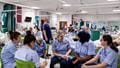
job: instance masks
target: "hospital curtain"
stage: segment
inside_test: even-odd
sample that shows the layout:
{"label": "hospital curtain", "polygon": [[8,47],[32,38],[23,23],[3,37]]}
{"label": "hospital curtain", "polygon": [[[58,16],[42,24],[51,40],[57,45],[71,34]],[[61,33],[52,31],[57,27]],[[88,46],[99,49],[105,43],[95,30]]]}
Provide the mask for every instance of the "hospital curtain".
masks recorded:
{"label": "hospital curtain", "polygon": [[16,23],[15,18],[15,11],[12,10],[15,10],[15,6],[10,4],[5,4],[4,7],[3,11],[4,10],[2,13],[3,15],[3,24],[4,22],[3,27],[3,32],[11,31],[15,31],[15,21]]}

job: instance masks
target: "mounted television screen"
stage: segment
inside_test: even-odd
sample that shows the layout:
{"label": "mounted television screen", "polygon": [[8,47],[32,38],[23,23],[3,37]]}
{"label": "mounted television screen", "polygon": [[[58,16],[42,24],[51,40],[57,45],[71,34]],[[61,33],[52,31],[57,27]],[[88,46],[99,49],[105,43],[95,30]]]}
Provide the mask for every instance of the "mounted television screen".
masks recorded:
{"label": "mounted television screen", "polygon": [[31,22],[32,18],[33,17],[26,17],[25,20],[25,22]]}

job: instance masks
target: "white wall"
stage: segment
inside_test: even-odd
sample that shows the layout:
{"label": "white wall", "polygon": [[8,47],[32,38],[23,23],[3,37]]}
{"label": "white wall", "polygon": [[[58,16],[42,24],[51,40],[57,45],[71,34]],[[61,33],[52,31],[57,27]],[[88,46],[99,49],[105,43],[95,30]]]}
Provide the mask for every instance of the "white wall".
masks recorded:
{"label": "white wall", "polygon": [[110,24],[107,25],[112,26],[119,26],[120,28],[120,20],[118,21],[111,21],[107,22]]}
{"label": "white wall", "polygon": [[[0,2],[0,16],[2,11],[3,11],[3,5],[5,4]],[[2,28],[2,24],[3,24],[1,19],[1,15],[0,18],[0,32]]]}
{"label": "white wall", "polygon": [[53,27],[57,27],[58,25],[58,23],[57,19],[58,19],[56,14],[51,14],[50,22],[50,26]]}
{"label": "white wall", "polygon": [[119,27],[120,23],[119,25],[120,21],[120,14],[97,14],[99,15],[93,14],[82,14],[80,15],[74,15],[75,18],[77,18],[77,20],[82,19],[85,21],[90,21],[96,25],[97,25],[98,28],[101,28],[103,26],[109,26],[118,25]]}
{"label": "white wall", "polygon": [[97,21],[92,23],[98,27],[96,28],[102,28],[103,26],[107,27],[108,25],[109,24],[105,21]]}
{"label": "white wall", "polygon": [[[35,26],[33,25],[35,22],[35,10],[33,9],[26,8],[22,8],[22,21],[21,25],[25,27],[29,27],[27,28],[31,27]],[[26,17],[32,17],[32,21],[30,22],[29,23],[24,21]]]}
{"label": "white wall", "polygon": [[69,14],[63,15],[51,14],[50,19],[50,23],[51,21],[50,26],[53,27],[57,27],[55,28],[59,29],[59,22],[62,21],[67,21],[68,25],[67,23],[68,27],[72,22],[72,15],[67,15]]}
{"label": "white wall", "polygon": [[[0,1],[0,16],[1,14],[1,13],[3,10],[4,3],[1,3]],[[0,17],[0,30],[1,30],[3,23],[1,19],[1,15]]]}
{"label": "white wall", "polygon": [[[68,25],[72,23],[72,15],[61,15],[51,14],[48,12],[41,11],[37,10],[33,10],[30,12],[23,12],[24,16],[23,14],[23,21],[26,15],[27,17],[28,15],[31,16],[40,16],[42,18],[43,17],[47,17],[49,19],[50,23],[50,27],[55,27],[59,28],[59,21],[67,21],[68,23]],[[35,20],[31,21],[34,22],[34,21]],[[26,10],[26,9],[25,8],[25,10]],[[27,10],[28,10],[28,9],[27,8]]]}
{"label": "white wall", "polygon": [[[0,15],[2,14],[1,13],[3,10],[4,3],[1,3],[0,1]],[[1,16],[0,16],[0,20],[1,20]]]}
{"label": "white wall", "polygon": [[57,25],[59,28],[59,22],[62,21],[67,21],[68,25],[67,23],[68,27],[72,22],[72,15],[58,15],[57,18]]}
{"label": "white wall", "polygon": [[[40,18],[45,17],[43,16],[48,17],[48,20],[50,18],[49,13],[43,11],[32,9],[26,8],[22,8],[22,24],[20,24],[24,27],[29,27],[27,28],[32,27],[33,27],[35,22],[35,16],[40,16]],[[28,23],[24,21],[25,19],[25,17],[32,17],[32,21],[29,23]],[[40,20],[40,22],[41,22],[41,21]]]}
{"label": "white wall", "polygon": [[120,20],[120,14],[97,14],[99,15],[93,14],[83,14],[79,15],[74,15],[74,17],[79,17],[77,18],[82,19],[86,21],[93,21],[91,22],[96,21],[114,21],[118,20],[116,21]]}
{"label": "white wall", "polygon": [[4,10],[3,9],[4,3],[1,3],[0,1],[0,12]]}
{"label": "white wall", "polygon": [[72,15],[59,15],[57,16],[58,18],[58,22],[61,21],[67,21],[69,25],[70,24],[72,23]]}

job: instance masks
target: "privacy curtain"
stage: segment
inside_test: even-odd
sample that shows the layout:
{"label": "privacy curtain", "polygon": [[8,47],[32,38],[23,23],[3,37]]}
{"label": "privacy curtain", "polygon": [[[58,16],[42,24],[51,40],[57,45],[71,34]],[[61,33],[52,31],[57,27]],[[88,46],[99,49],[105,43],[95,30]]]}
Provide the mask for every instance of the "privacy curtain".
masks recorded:
{"label": "privacy curtain", "polygon": [[10,4],[5,4],[3,8],[4,8],[2,13],[3,17],[3,27],[2,25],[3,29],[3,32],[11,31],[15,31],[15,21],[16,23],[15,18],[15,13],[14,9],[15,11],[15,6]]}

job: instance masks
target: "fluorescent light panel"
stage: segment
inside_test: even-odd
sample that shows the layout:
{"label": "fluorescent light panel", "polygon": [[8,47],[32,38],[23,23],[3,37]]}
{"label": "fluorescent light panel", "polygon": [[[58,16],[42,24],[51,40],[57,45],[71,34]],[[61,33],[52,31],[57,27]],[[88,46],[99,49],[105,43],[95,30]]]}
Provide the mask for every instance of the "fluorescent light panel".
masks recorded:
{"label": "fluorescent light panel", "polygon": [[57,15],[62,15],[62,13],[60,12],[56,12]]}
{"label": "fluorescent light panel", "polygon": [[120,12],[120,10],[113,10],[113,12]]}
{"label": "fluorescent light panel", "polygon": [[118,0],[106,0],[109,1],[120,1]]}
{"label": "fluorescent light panel", "polygon": [[70,7],[72,5],[70,4],[63,4],[63,6]]}
{"label": "fluorescent light panel", "polygon": [[38,7],[30,7],[33,9],[41,9]]}
{"label": "fluorescent light panel", "polygon": [[88,13],[88,11],[81,11],[81,13]]}

